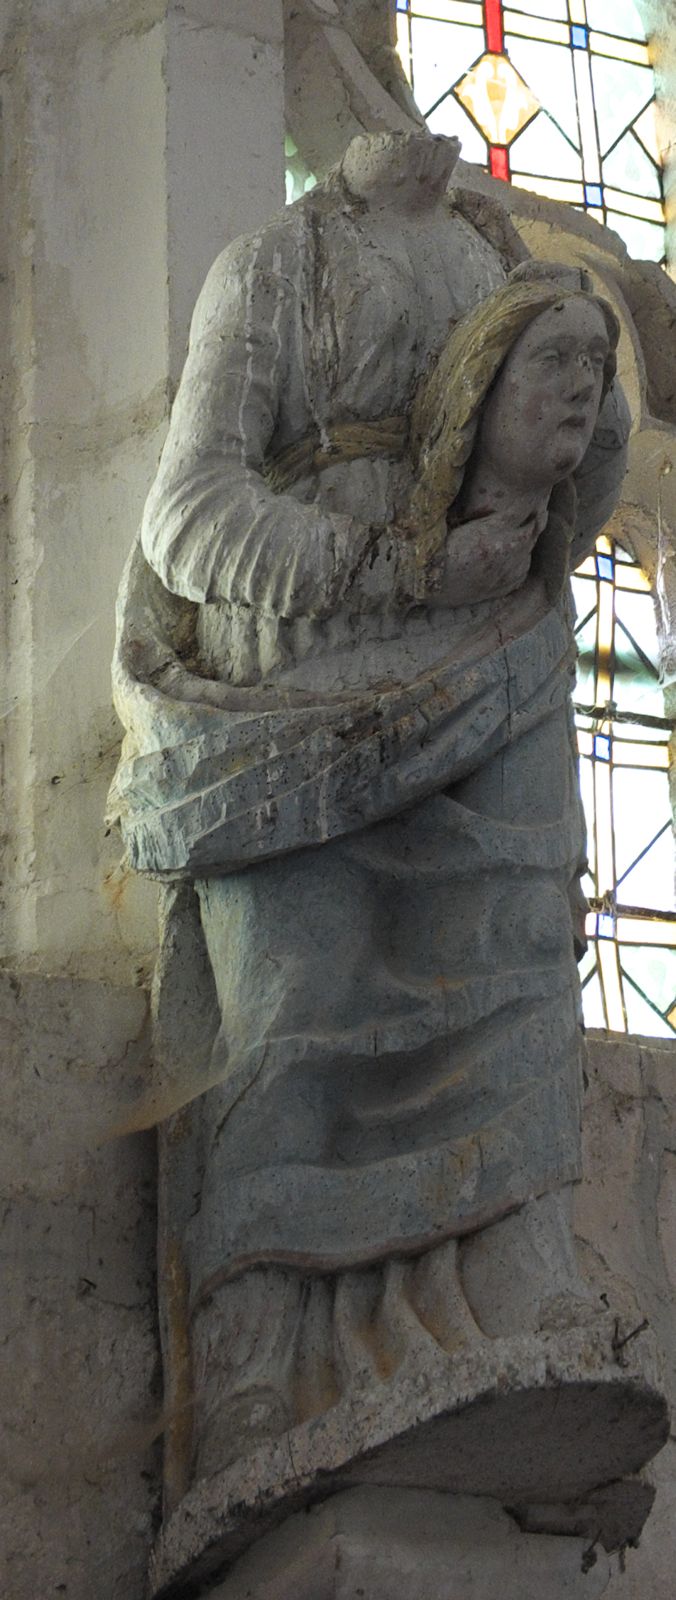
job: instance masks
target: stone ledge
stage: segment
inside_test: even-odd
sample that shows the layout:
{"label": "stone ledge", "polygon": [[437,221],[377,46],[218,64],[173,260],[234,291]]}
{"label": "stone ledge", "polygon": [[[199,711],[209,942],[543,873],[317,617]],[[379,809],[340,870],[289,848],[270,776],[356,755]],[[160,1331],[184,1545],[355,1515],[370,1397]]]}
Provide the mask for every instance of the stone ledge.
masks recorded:
{"label": "stone ledge", "polygon": [[653,1498],[642,1484],[636,1494],[622,1480],[638,1471],[663,1446],[668,1434],[668,1410],[661,1392],[652,1335],[643,1332],[617,1352],[615,1318],[609,1315],[584,1328],[564,1333],[491,1341],[456,1358],[441,1356],[423,1370],[402,1372],[358,1398],[346,1399],[317,1420],[303,1424],[193,1488],[166,1524],[152,1559],[150,1593],[159,1600],[186,1600],[220,1577],[247,1547],[295,1511],[350,1485],[365,1484],[486,1497],[513,1508],[525,1519],[531,1503],[542,1517],[542,1507],[565,1507],[563,1532],[572,1532],[571,1516],[578,1515],[579,1531],[589,1529],[584,1502],[607,1485],[605,1518],[603,1497],[591,1505],[595,1536],[612,1548],[636,1537]]}

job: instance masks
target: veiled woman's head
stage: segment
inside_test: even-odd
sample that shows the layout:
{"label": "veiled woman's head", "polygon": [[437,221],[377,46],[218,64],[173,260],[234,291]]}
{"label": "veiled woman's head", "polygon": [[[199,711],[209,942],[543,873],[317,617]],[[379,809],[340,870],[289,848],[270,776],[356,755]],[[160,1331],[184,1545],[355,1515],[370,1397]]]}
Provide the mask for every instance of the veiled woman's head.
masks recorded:
{"label": "veiled woman's head", "polygon": [[420,386],[412,411],[412,447],[420,475],[411,510],[424,533],[457,499],[466,476],[481,468],[513,493],[531,489],[541,497],[576,471],[589,447],[602,400],[614,376],[619,327],[610,306],[592,293],[588,275],[552,264],[528,262],[514,272],[505,285],[469,314],[453,330],[433,372]]}

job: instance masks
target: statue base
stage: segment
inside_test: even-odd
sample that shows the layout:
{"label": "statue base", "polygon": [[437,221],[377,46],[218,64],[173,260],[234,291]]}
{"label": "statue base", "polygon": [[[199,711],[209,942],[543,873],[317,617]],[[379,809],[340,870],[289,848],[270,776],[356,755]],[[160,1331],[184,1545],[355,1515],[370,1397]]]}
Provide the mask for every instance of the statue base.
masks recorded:
{"label": "statue base", "polygon": [[269,1442],[225,1470],[199,1482],[188,1492],[161,1532],[151,1565],[150,1594],[158,1600],[186,1600],[220,1581],[247,1548],[295,1512],[349,1487],[364,1485],[486,1498],[507,1509],[525,1531],[583,1537],[610,1550],[637,1539],[654,1498],[649,1484],[633,1477],[665,1444],[669,1428],[668,1409],[660,1388],[654,1342],[648,1329],[619,1333],[616,1318],[609,1316],[566,1332],[492,1340],[452,1358],[440,1352],[424,1367],[400,1369],[392,1379],[342,1401],[326,1413]]}
{"label": "statue base", "polygon": [[582,1538],[559,1538],[525,1535],[495,1501],[424,1491],[361,1487],[339,1493],[308,1512],[295,1513],[277,1530],[263,1538],[240,1559],[224,1582],[207,1591],[208,1600],[403,1600],[534,1600],[566,1594],[567,1600],[600,1600],[609,1582],[609,1558]]}

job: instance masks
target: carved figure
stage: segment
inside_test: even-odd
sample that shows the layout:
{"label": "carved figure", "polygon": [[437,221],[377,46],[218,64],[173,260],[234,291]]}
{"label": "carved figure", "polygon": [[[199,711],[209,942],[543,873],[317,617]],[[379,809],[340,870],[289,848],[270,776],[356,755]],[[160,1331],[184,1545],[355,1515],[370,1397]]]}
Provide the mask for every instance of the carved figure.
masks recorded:
{"label": "carved figure", "polygon": [[589,1296],[577,1277],[569,1219],[570,1187],[579,1175],[579,998],[573,941],[584,840],[568,705],[574,656],[567,574],[609,515],[623,474],[626,415],[614,382],[615,316],[578,272],[525,264],[507,277],[498,253],[444,194],[458,147],[425,134],[355,140],[336,174],[256,237],[237,242],[215,264],[196,310],[188,359],[160,468],[121,591],[115,698],[128,732],[113,799],[133,866],[167,881],[156,993],[157,1039],[171,1121],[163,1146],[164,1338],[169,1397],[176,1421],[168,1459],[170,1501],[190,1481],[417,1357],[430,1341],[446,1349],[587,1314]]}

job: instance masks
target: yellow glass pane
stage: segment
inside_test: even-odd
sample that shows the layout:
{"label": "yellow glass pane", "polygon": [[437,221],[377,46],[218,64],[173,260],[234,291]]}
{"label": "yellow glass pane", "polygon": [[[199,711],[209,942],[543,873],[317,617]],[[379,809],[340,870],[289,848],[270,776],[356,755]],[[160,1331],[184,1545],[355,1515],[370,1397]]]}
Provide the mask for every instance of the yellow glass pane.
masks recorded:
{"label": "yellow glass pane", "polygon": [[617,947],[613,939],[599,939],[597,945],[598,959],[609,1029],[622,1033],[626,1032],[626,1020],[623,1001],[622,986]]}
{"label": "yellow glass pane", "polygon": [[618,190],[607,187],[605,193],[607,206],[619,212],[645,219],[655,223],[664,223],[664,208],[661,201],[636,195],[627,195]]}
{"label": "yellow glass pane", "polygon": [[615,882],[614,842],[612,822],[611,785],[611,770],[610,763],[594,762],[595,819],[598,894],[601,896],[614,890]]}
{"label": "yellow glass pane", "polygon": [[485,54],[465,76],[454,91],[458,99],[471,114],[489,142],[506,147],[537,113],[541,106],[531,91],[506,57],[489,52]]}
{"label": "yellow glass pane", "polygon": [[647,45],[634,41],[614,37],[605,33],[592,30],[589,36],[590,48],[597,53],[643,65],[651,66],[651,58]]}
{"label": "yellow glass pane", "polygon": [[617,587],[642,592],[651,592],[651,586],[647,576],[640,568],[626,565],[618,562],[615,579]]}
{"label": "yellow glass pane", "polygon": [[596,207],[588,207],[585,214],[598,222],[601,226],[605,225],[605,216],[602,208]]}
{"label": "yellow glass pane", "polygon": [[584,192],[582,184],[571,180],[550,179],[513,174],[511,180],[513,185],[541,195],[546,198],[565,201],[572,204],[584,204]]}
{"label": "yellow glass pane", "polygon": [[613,544],[607,535],[603,534],[596,539],[596,549],[598,553],[605,554],[613,554]]}
{"label": "yellow glass pane", "polygon": [[612,685],[611,672],[612,651],[614,628],[613,590],[611,583],[600,583],[598,587],[597,656],[596,685],[596,704],[602,705],[611,698]]}
{"label": "yellow glass pane", "polygon": [[617,919],[617,937],[620,942],[634,944],[650,944],[676,947],[676,920],[670,921],[657,918],[649,920],[644,918],[619,915]]}
{"label": "yellow glass pane", "polygon": [[642,766],[651,768],[668,769],[669,765],[669,751],[666,745],[647,742],[622,741],[615,740],[613,746],[613,760],[616,765],[623,765]]}
{"label": "yellow glass pane", "polygon": [[596,578],[596,568],[593,556],[589,556],[575,570],[575,577],[580,576]]}
{"label": "yellow glass pane", "polygon": [[676,1028],[676,1005],[671,1008],[671,1009],[667,1014],[667,1019],[670,1023],[672,1027]]}
{"label": "yellow glass pane", "polygon": [[576,49],[572,51],[577,95],[577,104],[581,141],[584,175],[588,183],[598,184],[601,180],[593,91],[589,56],[586,51]]}
{"label": "yellow glass pane", "polygon": [[661,151],[657,123],[655,103],[651,103],[640,115],[633,124],[633,130],[637,135],[647,152],[658,165],[661,160]]}
{"label": "yellow glass pane", "polygon": [[576,23],[586,24],[587,21],[585,0],[569,0],[569,11],[571,22]]}
{"label": "yellow glass pane", "polygon": [[525,16],[521,13],[510,10],[504,10],[504,25],[507,32],[526,37],[560,44],[569,45],[570,39],[568,26],[564,23],[533,16]]}

